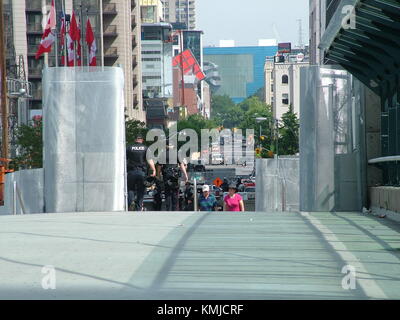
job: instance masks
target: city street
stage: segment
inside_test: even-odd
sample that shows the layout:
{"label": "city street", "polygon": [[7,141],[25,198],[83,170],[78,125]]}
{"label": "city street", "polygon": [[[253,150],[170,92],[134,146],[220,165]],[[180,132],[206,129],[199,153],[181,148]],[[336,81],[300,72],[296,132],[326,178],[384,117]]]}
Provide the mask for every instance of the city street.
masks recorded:
{"label": "city street", "polygon": [[[400,254],[399,225],[387,220],[355,213],[241,213],[148,213],[141,214],[131,213],[86,213],[54,215],[0,216],[0,299],[253,299],[399,299],[400,272],[399,265]],[[44,266],[55,268],[56,290],[43,290],[41,280],[47,276],[41,271]],[[342,284],[344,278],[349,276],[348,271],[341,272],[346,265],[355,269],[356,289]]]}

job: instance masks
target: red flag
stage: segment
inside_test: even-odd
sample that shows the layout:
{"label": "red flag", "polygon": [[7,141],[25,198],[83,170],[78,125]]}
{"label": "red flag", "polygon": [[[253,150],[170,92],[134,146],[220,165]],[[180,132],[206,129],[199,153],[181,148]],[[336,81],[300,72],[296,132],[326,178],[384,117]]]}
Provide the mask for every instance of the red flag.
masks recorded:
{"label": "red flag", "polygon": [[[74,11],[73,11],[71,19],[69,34],[70,38],[72,42],[72,46],[68,45],[68,51],[72,50],[74,52],[69,52],[69,58],[71,55],[75,61],[75,56],[76,58],[76,62],[77,66],[81,66],[82,65],[81,56],[81,41],[80,28],[77,21]],[[75,46],[73,42],[76,41],[77,45]]]}
{"label": "red flag", "polygon": [[51,52],[51,48],[56,39],[55,32],[54,34],[53,30],[56,26],[56,14],[54,0],[53,0],[47,24],[44,31],[38,50],[36,54],[36,59],[39,59],[42,54]]}
{"label": "red flag", "polygon": [[69,32],[70,36],[73,41],[78,41],[80,38],[80,30],[79,30],[75,14],[73,11],[70,25],[70,29]]}
{"label": "red flag", "polygon": [[95,38],[90,21],[90,19],[87,20],[86,33],[86,40],[89,50],[89,66],[95,66],[97,65],[96,54],[96,50],[97,50]]}

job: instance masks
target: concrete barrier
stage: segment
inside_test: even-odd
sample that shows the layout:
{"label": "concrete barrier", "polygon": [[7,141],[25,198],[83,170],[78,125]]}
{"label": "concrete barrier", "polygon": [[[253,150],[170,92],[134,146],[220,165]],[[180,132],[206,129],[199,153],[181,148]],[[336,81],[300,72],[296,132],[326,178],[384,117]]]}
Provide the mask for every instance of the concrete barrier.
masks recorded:
{"label": "concrete barrier", "polygon": [[400,187],[372,187],[369,189],[371,206],[373,208],[378,208],[396,212],[400,214]]}
{"label": "concrete barrier", "polygon": [[256,211],[260,212],[273,211],[299,211],[299,157],[280,157],[279,160],[273,159],[256,159]]}
{"label": "concrete barrier", "polygon": [[35,169],[33,170],[25,170],[19,171],[6,175],[5,192],[4,206],[0,206],[0,215],[25,214],[40,213],[44,213],[44,173],[43,169]]}

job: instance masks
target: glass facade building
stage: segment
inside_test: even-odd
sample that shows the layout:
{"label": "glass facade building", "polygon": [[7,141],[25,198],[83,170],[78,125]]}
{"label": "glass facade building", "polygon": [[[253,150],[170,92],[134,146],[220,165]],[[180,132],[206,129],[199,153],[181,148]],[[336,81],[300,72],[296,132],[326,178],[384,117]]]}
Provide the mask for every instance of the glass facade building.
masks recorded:
{"label": "glass facade building", "polygon": [[264,87],[264,66],[266,57],[275,56],[278,50],[277,46],[251,46],[247,47],[208,47],[204,48],[204,61],[210,63],[217,65],[221,81],[221,86],[215,93],[219,95],[229,95],[235,103],[239,103],[255,93],[259,89]]}

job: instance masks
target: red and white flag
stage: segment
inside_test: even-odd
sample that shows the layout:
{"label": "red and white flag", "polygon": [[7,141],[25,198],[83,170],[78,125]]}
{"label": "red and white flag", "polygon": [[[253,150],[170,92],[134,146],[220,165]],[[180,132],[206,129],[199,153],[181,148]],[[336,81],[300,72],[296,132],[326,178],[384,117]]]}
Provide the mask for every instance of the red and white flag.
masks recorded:
{"label": "red and white flag", "polygon": [[[68,50],[74,51],[68,54],[69,56],[73,56],[74,61],[76,56],[76,63],[77,67],[82,65],[81,52],[82,49],[81,44],[81,38],[80,29],[74,12],[73,11],[71,20],[69,33],[70,39],[72,42],[72,46],[68,45]],[[74,43],[75,41],[77,44],[76,46]]]}
{"label": "red and white flag", "polygon": [[70,34],[66,34],[67,46],[67,66],[69,67],[73,67],[75,62],[75,56],[74,43],[71,38]]}
{"label": "red and white flag", "polygon": [[73,11],[70,24],[70,28],[69,33],[73,41],[78,41],[80,38],[80,32],[76,18],[75,13],[74,11]]}
{"label": "red and white flag", "polygon": [[50,12],[47,24],[46,26],[35,58],[39,59],[42,54],[51,52],[51,49],[53,44],[56,40],[56,36],[54,31],[53,31],[56,27],[56,12],[55,7],[54,0],[52,0],[52,3]]}
{"label": "red and white flag", "polygon": [[86,33],[86,40],[89,50],[89,66],[95,66],[97,65],[96,54],[97,49],[96,44],[96,42],[92,27],[90,21],[90,19],[87,20]]}

